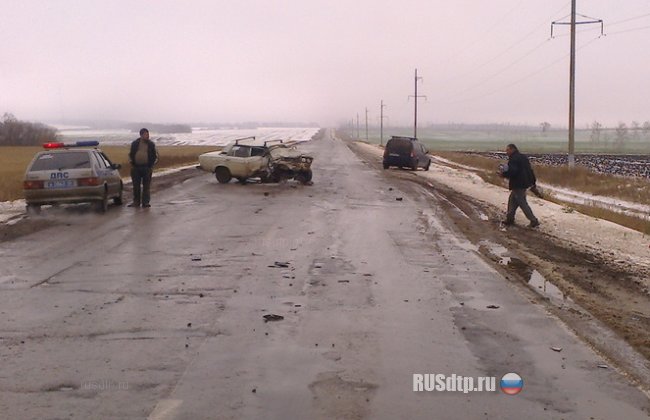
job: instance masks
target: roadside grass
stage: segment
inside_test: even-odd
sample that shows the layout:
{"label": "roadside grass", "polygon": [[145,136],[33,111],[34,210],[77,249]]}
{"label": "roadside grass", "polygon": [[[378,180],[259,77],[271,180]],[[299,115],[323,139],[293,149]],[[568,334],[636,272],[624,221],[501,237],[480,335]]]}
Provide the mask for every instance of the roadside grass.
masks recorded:
{"label": "roadside grass", "polygon": [[[3,146],[0,149],[0,201],[10,201],[23,198],[22,183],[25,170],[36,152],[43,150],[41,147]],[[198,164],[198,156],[203,153],[221,149],[217,146],[158,146],[160,158],[156,171],[160,170],[189,165],[194,163]],[[112,162],[121,164],[120,174],[123,178],[129,176],[130,170],[128,159],[128,146],[108,146],[100,148],[110,158]]]}
{"label": "roadside grass", "polygon": [[[595,173],[585,168],[577,167],[571,170],[566,167],[554,167],[542,165],[535,165],[534,169],[539,181],[553,185],[591,194],[611,197],[642,204],[650,205],[650,181],[643,179],[629,178]],[[565,202],[547,196],[546,199],[583,214],[602,219],[636,230],[645,234],[650,234],[650,221],[598,207]],[[502,187],[506,182],[496,173],[499,160],[488,157],[457,152],[436,152],[434,154],[454,162],[479,169],[478,175],[487,182]]]}
{"label": "roadside grass", "polygon": [[551,196],[544,197],[547,200],[563,206],[568,211],[575,211],[594,218],[606,220],[614,223],[637,231],[650,236],[650,221],[641,219],[636,217],[615,212],[610,210],[598,207],[573,203],[566,203]]}

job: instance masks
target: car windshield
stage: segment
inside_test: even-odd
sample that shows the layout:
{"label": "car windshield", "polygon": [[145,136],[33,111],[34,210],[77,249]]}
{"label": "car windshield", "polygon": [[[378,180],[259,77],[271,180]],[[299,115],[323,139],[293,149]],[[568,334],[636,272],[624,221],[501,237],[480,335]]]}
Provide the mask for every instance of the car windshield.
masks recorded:
{"label": "car windshield", "polygon": [[78,151],[76,152],[72,151],[68,152],[50,153],[40,154],[30,169],[30,171],[62,170],[86,168],[90,168],[90,162],[89,153]]}

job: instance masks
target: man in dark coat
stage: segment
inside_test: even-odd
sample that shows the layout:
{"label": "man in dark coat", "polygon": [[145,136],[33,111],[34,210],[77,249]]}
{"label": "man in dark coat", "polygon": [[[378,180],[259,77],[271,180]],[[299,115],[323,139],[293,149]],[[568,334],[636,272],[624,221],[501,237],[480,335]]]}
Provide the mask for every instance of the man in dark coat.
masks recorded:
{"label": "man in dark coat", "polygon": [[509,188],[511,191],[509,198],[506,219],[504,222],[505,226],[514,224],[516,210],[520,207],[530,222],[529,227],[533,228],[539,226],[539,222],[533,213],[526,199],[526,193],[527,189],[536,185],[536,178],[529,161],[527,157],[519,152],[518,148],[513,144],[509,144],[506,148],[506,153],[509,158],[507,166],[501,173],[502,176],[509,179]]}
{"label": "man in dark coat", "polygon": [[158,155],[155,144],[149,138],[149,130],[143,127],[140,131],[140,137],[131,143],[129,155],[129,160],[131,164],[131,174],[133,190],[133,201],[128,207],[139,207],[141,204],[143,208],[150,208],[150,189],[153,167],[158,162]]}

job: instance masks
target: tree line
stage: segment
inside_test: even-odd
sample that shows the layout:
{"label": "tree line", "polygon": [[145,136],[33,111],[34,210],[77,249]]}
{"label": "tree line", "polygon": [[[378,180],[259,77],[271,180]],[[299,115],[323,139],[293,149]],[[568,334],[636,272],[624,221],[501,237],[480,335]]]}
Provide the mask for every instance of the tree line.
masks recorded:
{"label": "tree line", "polygon": [[612,139],[607,132],[604,132],[605,128],[602,124],[595,120],[589,127],[591,131],[590,136],[591,141],[597,144],[602,143],[606,144],[613,140],[613,144],[617,147],[622,147],[626,141],[630,140],[637,141],[641,140],[642,137],[650,140],[650,121],[646,121],[642,124],[637,121],[633,121],[629,127],[625,122],[619,122],[617,126],[614,129],[614,138]]}
{"label": "tree line", "polygon": [[56,140],[57,130],[44,124],[18,120],[12,113],[4,113],[0,122],[0,146],[33,146]]}

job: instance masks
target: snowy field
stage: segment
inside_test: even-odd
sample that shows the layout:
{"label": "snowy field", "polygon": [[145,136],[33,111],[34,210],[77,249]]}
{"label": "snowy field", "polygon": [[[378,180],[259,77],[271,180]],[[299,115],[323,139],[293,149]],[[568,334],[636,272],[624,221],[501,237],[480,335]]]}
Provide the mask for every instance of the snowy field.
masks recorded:
{"label": "snowy field", "polygon": [[[263,144],[264,141],[274,140],[293,141],[300,142],[309,140],[318,132],[319,128],[302,128],[268,127],[253,129],[211,129],[193,128],[193,133],[166,133],[162,134],[151,132],[151,138],[159,145],[174,145],[221,146],[240,138],[255,137],[255,143]],[[59,130],[59,135],[62,141],[67,142],[86,140],[98,140],[104,145],[122,145],[127,144],[137,138],[139,134],[126,130],[100,130],[80,129],[68,130]]]}

